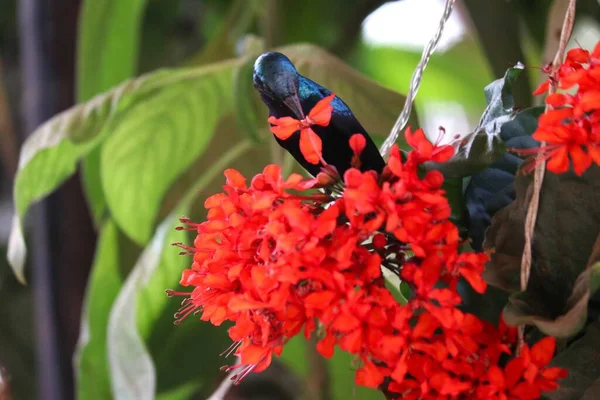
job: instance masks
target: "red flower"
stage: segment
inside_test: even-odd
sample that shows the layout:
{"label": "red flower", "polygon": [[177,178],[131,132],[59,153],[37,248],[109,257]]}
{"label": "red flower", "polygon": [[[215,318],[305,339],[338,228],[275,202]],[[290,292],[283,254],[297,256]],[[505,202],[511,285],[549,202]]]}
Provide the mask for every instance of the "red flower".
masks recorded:
{"label": "red flower", "polygon": [[454,148],[449,145],[438,146],[431,143],[426,137],[422,129],[418,129],[413,133],[410,127],[407,127],[405,134],[406,142],[415,150],[415,155],[418,159],[420,163],[427,161],[432,161],[440,163],[447,161],[454,155]]}
{"label": "red flower", "polygon": [[[443,175],[436,172],[420,174],[420,164],[430,161],[443,162],[453,155],[453,147],[431,145],[420,129],[412,133],[408,128],[405,139],[417,150],[410,151],[404,161],[397,146],[393,148],[387,166],[379,176],[375,171],[362,172],[356,168],[347,169],[342,181],[305,180],[297,174],[284,179],[278,166],[270,165],[248,183],[236,170],[227,170],[224,191],[206,199],[207,220],[197,225],[182,219],[197,235],[192,246],[178,245],[194,256],[192,266],[182,273],[181,285],[193,288],[191,293],[168,293],[185,297],[177,321],[200,312],[201,319],[217,325],[229,320],[232,324],[228,332],[233,344],[226,353],[239,355],[242,362],[226,369],[238,371],[234,377],[237,382],[249,374],[267,369],[274,355],[279,355],[290,338],[303,332],[305,336],[320,335],[316,350],[325,357],[331,357],[337,347],[354,355],[362,363],[355,376],[356,384],[375,388],[385,384],[388,392],[410,399],[530,398],[530,394],[553,389],[565,372],[547,367],[554,349],[547,339],[537,344],[501,369],[499,365],[501,354],[509,354],[516,340],[514,332],[502,323],[496,327],[458,309],[462,301],[457,289],[459,279],[464,278],[478,292],[485,292],[486,285],[481,276],[487,256],[477,253],[459,253],[458,229],[449,221],[450,207],[442,189]],[[310,124],[328,123],[328,103],[320,103],[303,121],[274,120],[273,132],[281,138],[300,129],[308,135]],[[412,289],[413,295],[405,305],[398,303],[386,286],[381,267],[401,277]],[[355,168],[365,145],[363,135],[353,135],[348,144],[355,155]],[[330,195],[311,190],[327,183]]]}
{"label": "red flower", "polygon": [[[546,142],[544,146],[538,149],[513,151],[524,155],[541,154],[540,160],[547,161],[547,169],[555,173],[563,173],[568,171],[571,163],[576,174],[581,175],[594,163],[600,166],[600,133],[597,127],[600,120],[600,42],[592,53],[583,49],[573,49],[568,52],[565,61],[560,67],[556,74],[540,85],[534,94],[539,95],[549,90],[551,83],[560,89],[570,89],[577,84],[577,90],[574,95],[563,93],[555,93],[546,97],[546,104],[554,108],[547,111],[540,117],[538,127],[533,136],[535,140]],[[534,170],[535,164],[529,164],[524,170],[529,171]]]}
{"label": "red flower", "polygon": [[322,157],[322,140],[310,127],[314,125],[323,126],[328,126],[330,121],[333,108],[330,104],[335,97],[334,93],[319,101],[309,113],[307,117],[301,120],[289,117],[276,118],[272,116],[267,120],[272,125],[270,129],[273,134],[282,140],[288,139],[291,135],[300,130],[300,140],[299,142],[300,150],[308,162],[314,164],[321,162],[326,165]]}

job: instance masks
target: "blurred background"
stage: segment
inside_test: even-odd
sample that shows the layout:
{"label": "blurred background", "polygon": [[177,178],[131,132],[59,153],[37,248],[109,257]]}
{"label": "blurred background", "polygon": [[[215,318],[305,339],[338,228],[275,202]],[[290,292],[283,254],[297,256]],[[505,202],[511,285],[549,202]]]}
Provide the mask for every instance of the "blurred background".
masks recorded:
{"label": "blurred background", "polygon": [[[389,89],[405,94],[421,52],[435,30],[445,3],[441,0],[306,0],[298,1],[276,0],[1,0],[0,13],[0,253],[5,254],[13,211],[12,190],[22,142],[44,121],[79,102],[85,101],[131,77],[166,67],[194,67],[240,56],[254,42],[265,48],[308,42],[326,49],[363,74]],[[34,399],[111,398],[108,394],[87,395],[76,385],[78,363],[72,360],[81,334],[82,307],[98,238],[98,226],[83,193],[82,175],[78,172],[32,209],[25,224],[29,253],[26,287],[17,282],[4,257],[0,257],[0,387],[10,399]],[[450,136],[474,128],[485,105],[482,88],[519,60],[529,66],[516,91],[517,106],[526,107],[534,103],[530,94],[541,78],[539,67],[548,62],[546,47],[562,21],[562,11],[555,17],[551,9],[567,2],[543,0],[459,0],[425,76],[415,104],[420,125],[432,135],[443,125]],[[229,398],[295,398],[294,389],[302,386],[291,373],[276,364],[271,373],[278,377],[268,390],[254,387],[252,380],[229,393]],[[579,0],[573,43],[589,48],[600,39],[600,8],[598,0]],[[207,398],[193,388],[175,394],[173,385],[164,382],[163,398]],[[162,357],[162,370],[176,369],[181,355],[174,351]],[[89,28],[99,14],[106,13],[110,25]],[[340,382],[345,388],[329,390],[339,399],[344,389],[356,394],[351,382]],[[130,238],[118,232],[124,247],[137,248]],[[197,368],[218,370],[220,363],[203,366],[199,358]],[[110,74],[90,75],[89,65]],[[103,54],[106,48],[118,49],[114,54]],[[130,256],[130,269],[139,252]],[[193,340],[202,338],[191,336],[187,346],[193,346]],[[378,398],[371,393],[356,398]],[[133,47],[130,41],[121,39],[134,36]],[[195,368],[185,360],[185,369]],[[213,390],[219,379],[207,386]],[[172,325],[168,317],[160,323]]]}

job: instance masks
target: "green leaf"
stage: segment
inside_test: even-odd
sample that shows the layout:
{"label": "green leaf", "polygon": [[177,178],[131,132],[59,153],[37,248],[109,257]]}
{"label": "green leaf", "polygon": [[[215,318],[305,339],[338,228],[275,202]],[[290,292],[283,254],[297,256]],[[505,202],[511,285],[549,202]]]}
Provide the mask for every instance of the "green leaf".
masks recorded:
{"label": "green leaf", "polygon": [[234,78],[234,94],[233,98],[235,110],[235,116],[238,129],[242,132],[246,133],[249,138],[258,143],[265,138],[272,140],[268,127],[263,116],[264,107],[257,92],[253,86],[253,73],[254,63],[259,54],[254,53],[245,57],[245,60],[236,71]]}
{"label": "green leaf", "polygon": [[77,57],[77,92],[79,101],[86,101],[134,75],[137,69],[137,61],[139,51],[141,22],[147,0],[85,0],[82,5],[79,23]]}
{"label": "green leaf", "polygon": [[85,197],[93,219],[96,225],[99,225],[104,217],[107,213],[107,205],[102,186],[102,182],[100,172],[100,163],[101,149],[100,147],[96,147],[88,153],[86,157],[83,159],[81,167],[82,179]]}
{"label": "green leaf", "polygon": [[120,243],[122,236],[113,220],[109,219],[102,226],[97,246],[96,254],[87,289],[80,334],[74,359],[77,381],[77,398],[94,399],[105,399],[111,397],[110,384],[106,348],[106,327],[111,307],[120,290],[124,278],[120,269],[120,265],[124,260],[121,253]]}
{"label": "green leaf", "polygon": [[[116,0],[85,0],[82,5],[79,21],[77,59],[77,96],[78,102],[86,101],[128,79],[136,74],[140,41],[141,22],[147,1],[143,0],[120,1]],[[94,220],[99,223],[106,210],[106,203],[100,182],[100,153],[98,149],[94,149],[83,161],[82,176],[86,197]]]}
{"label": "green leaf", "polygon": [[[380,400],[384,398],[381,392],[354,384],[356,368],[353,365],[353,356],[336,348],[333,356],[329,359],[323,359],[326,365],[330,394],[330,400],[342,400],[354,398],[364,400],[375,399]],[[281,355],[280,359],[297,374],[306,380],[311,378],[312,368],[307,357],[308,350],[306,346],[315,346],[314,342],[307,341],[301,333],[287,342]],[[319,353],[317,357],[322,357]]]}
{"label": "green leaf", "polygon": [[600,194],[600,168],[593,166],[580,177],[571,172],[558,175],[546,171],[540,195],[540,200],[532,250],[532,265],[527,290],[520,293],[520,272],[524,241],[524,223],[530,197],[528,188],[532,178],[521,174],[517,175],[515,182],[517,196],[514,202],[496,213],[485,237],[484,248],[493,255],[487,265],[484,277],[489,283],[512,293],[504,310],[505,321],[512,325],[523,323],[535,325],[546,334],[561,337],[568,337],[578,332],[586,321],[589,297],[598,289],[597,276],[599,266],[591,267],[587,265],[596,260],[598,252],[596,240],[600,233],[600,211],[596,205]]}
{"label": "green leaf", "polygon": [[[184,111],[176,108],[190,98],[196,99],[198,95],[193,89],[201,90],[203,95],[207,93],[206,87],[221,82],[222,76],[232,71],[237,61],[230,61],[202,68],[183,70],[159,71],[128,81],[106,93],[57,115],[43,124],[30,136],[21,149],[19,168],[15,180],[14,197],[18,219],[14,220],[9,251],[9,261],[16,275],[23,279],[23,272],[26,250],[20,227],[22,218],[32,203],[40,199],[57,188],[63,181],[74,173],[79,160],[117,130],[122,133],[125,126],[133,127],[147,121],[140,109],[156,104],[156,98],[167,100],[176,88],[180,90],[189,89],[178,101],[162,106],[163,116],[170,113],[182,116]],[[127,219],[121,212],[116,220],[129,235],[136,228],[127,224]],[[202,147],[196,142],[205,143],[200,139],[190,145],[191,149]],[[167,167],[167,172],[162,175],[171,176],[173,169]],[[179,149],[188,146],[188,143],[177,143]],[[142,228],[148,229],[152,222],[147,222]],[[138,138],[147,132],[139,132],[134,136]],[[167,183],[161,182],[156,187],[164,187]],[[169,120],[163,121],[163,127],[168,126]],[[222,97],[230,98],[229,90]],[[134,232],[136,238],[142,237],[138,232]],[[156,110],[149,114],[156,118]],[[157,133],[158,127],[154,126],[153,132]],[[175,167],[182,168],[181,161]],[[156,195],[158,191],[154,187],[152,191]],[[138,176],[144,172],[138,171]]]}
{"label": "green leaf", "polygon": [[[140,256],[118,295],[110,312],[108,323],[107,346],[112,392],[116,399],[150,399],[154,398],[156,387],[156,377],[154,363],[136,327],[136,296],[139,287],[146,284],[150,273],[160,265],[164,249],[168,240],[186,238],[182,232],[173,231],[178,219],[174,216],[162,222],[158,228],[153,240]],[[174,234],[167,236],[169,231],[175,232]]]}
{"label": "green leaf", "polygon": [[139,243],[145,243],[151,235],[155,217],[165,192],[181,172],[203,153],[212,137],[220,118],[231,110],[231,98],[232,64],[226,64],[224,68],[212,68],[200,79],[175,81],[145,101],[130,106],[126,115],[116,121],[111,128],[111,135],[103,145],[101,159],[101,175],[107,202],[116,220],[125,232]]}
{"label": "green leaf", "polygon": [[[204,173],[182,198],[179,205],[164,221],[157,230],[152,241],[138,260],[127,280],[110,314],[108,347],[114,393],[123,398],[151,398],[157,393],[174,399],[192,385],[208,394],[219,375],[219,355],[227,346],[229,340],[222,330],[192,318],[184,324],[177,326],[173,325],[173,316],[180,302],[166,296],[165,289],[177,287],[182,271],[192,263],[189,258],[178,256],[179,251],[168,244],[176,242],[190,243],[191,239],[186,231],[176,231],[177,218],[187,212],[199,193],[220,174],[229,164],[247,151],[252,145],[246,140],[235,145],[228,151]],[[173,365],[174,358],[178,362]]]}
{"label": "green leaf", "polygon": [[500,136],[502,126],[514,118],[514,100],[511,93],[512,86],[523,69],[523,65],[519,64],[507,70],[503,78],[497,80],[488,85],[484,90],[487,106],[483,113],[477,126],[473,132],[462,138],[452,159],[444,163],[429,163],[427,167],[439,170],[448,178],[459,178],[472,175],[490,165],[505,152],[504,144]]}

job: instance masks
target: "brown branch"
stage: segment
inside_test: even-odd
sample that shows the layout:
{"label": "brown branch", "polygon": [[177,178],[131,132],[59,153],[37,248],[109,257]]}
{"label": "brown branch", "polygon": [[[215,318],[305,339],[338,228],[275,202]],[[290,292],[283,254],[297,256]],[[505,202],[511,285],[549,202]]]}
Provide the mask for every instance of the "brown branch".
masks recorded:
{"label": "brown branch", "polygon": [[307,395],[308,393],[310,399],[321,400],[326,400],[331,398],[331,392],[329,375],[325,358],[318,353],[316,346],[318,339],[314,335],[310,340],[306,342],[306,353],[308,364]]}
{"label": "brown branch", "polygon": [[[534,173],[533,186],[530,186],[531,197],[527,212],[525,223],[525,242],[521,264],[521,275],[520,279],[521,291],[526,291],[531,269],[532,257],[532,245],[539,204],[541,187],[543,182],[545,170],[545,162],[540,155],[536,161],[536,165]],[[558,48],[553,61],[550,76],[555,78],[562,62],[567,44],[574,24],[576,0],[570,0],[568,8],[563,21]],[[519,334],[518,353],[524,344],[524,327],[519,325]],[[554,83],[556,79],[552,79],[549,90],[549,94],[556,93],[556,88]],[[546,105],[546,111],[553,109],[550,105]],[[546,144],[542,142],[540,146],[542,147]]]}
{"label": "brown branch", "polygon": [[2,63],[0,58],[0,149],[1,161],[7,173],[7,177],[12,180],[17,169],[18,163],[18,143],[11,116],[10,109],[4,86]]}

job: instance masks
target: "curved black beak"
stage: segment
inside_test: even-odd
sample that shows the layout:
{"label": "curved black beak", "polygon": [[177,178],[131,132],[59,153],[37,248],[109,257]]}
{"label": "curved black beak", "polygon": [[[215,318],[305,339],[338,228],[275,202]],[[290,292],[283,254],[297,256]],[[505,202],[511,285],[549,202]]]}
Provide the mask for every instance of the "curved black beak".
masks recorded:
{"label": "curved black beak", "polygon": [[301,120],[305,118],[305,116],[300,103],[298,96],[295,94],[287,97],[283,99],[283,103],[287,106],[290,111],[292,111],[298,120]]}

